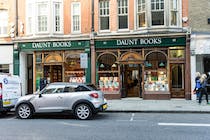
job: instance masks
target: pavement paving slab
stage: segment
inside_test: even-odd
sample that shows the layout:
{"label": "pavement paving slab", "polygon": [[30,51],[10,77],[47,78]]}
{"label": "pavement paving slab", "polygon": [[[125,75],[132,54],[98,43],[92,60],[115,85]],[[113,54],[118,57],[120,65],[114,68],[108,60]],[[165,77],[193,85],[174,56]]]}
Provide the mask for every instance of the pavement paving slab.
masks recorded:
{"label": "pavement paving slab", "polygon": [[123,99],[113,100],[108,100],[108,109],[105,111],[108,112],[166,112],[164,113],[170,112],[179,113],[177,112],[184,113],[210,113],[210,104],[206,104],[206,102],[204,99],[200,105],[197,100],[176,99],[166,100],[144,100],[140,98],[121,98]]}

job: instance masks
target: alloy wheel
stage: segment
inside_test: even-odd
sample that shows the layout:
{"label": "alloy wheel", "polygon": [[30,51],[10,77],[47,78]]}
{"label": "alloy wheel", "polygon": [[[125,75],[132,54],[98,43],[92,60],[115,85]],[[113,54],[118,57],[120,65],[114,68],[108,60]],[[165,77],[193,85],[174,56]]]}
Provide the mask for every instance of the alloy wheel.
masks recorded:
{"label": "alloy wheel", "polygon": [[32,115],[32,111],[29,105],[27,104],[21,104],[18,108],[18,112],[17,113],[19,118],[24,119],[30,118]]}
{"label": "alloy wheel", "polygon": [[77,106],[75,110],[75,115],[76,113],[77,118],[83,120],[88,119],[92,117],[92,111],[88,105],[84,104],[81,104]]}

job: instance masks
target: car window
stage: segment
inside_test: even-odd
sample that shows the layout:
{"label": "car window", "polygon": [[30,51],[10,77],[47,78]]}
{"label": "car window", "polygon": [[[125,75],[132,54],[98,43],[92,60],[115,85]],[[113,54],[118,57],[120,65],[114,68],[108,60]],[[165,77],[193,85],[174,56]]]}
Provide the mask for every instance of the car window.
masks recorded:
{"label": "car window", "polygon": [[56,88],[45,88],[42,92],[42,94],[50,94],[54,93],[54,90],[55,92]]}
{"label": "car window", "polygon": [[59,88],[55,89],[54,93],[63,93],[64,92],[64,88]]}
{"label": "car window", "polygon": [[93,90],[97,90],[96,91],[100,89],[96,89],[98,88],[94,85],[92,84],[87,84],[88,87]]}
{"label": "car window", "polygon": [[77,91],[75,92],[85,91],[89,91],[91,90],[81,85],[79,85],[75,90]]}
{"label": "car window", "polygon": [[75,92],[75,87],[68,86],[64,88],[64,92]]}

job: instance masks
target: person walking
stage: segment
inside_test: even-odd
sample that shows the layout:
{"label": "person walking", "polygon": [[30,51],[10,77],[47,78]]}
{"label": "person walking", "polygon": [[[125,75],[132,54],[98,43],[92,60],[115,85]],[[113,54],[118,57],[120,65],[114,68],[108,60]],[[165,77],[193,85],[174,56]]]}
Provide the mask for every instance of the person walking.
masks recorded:
{"label": "person walking", "polygon": [[208,99],[208,95],[206,86],[207,84],[207,79],[208,81],[206,74],[202,74],[200,80],[201,84],[200,95],[199,99],[199,103],[200,105],[202,101],[202,97],[205,93],[206,99],[207,104],[209,104]]}
{"label": "person walking", "polygon": [[198,100],[199,99],[201,86],[200,80],[201,76],[200,72],[196,72],[196,73],[195,77],[196,75],[195,80],[195,85],[194,92],[196,95],[196,99]]}

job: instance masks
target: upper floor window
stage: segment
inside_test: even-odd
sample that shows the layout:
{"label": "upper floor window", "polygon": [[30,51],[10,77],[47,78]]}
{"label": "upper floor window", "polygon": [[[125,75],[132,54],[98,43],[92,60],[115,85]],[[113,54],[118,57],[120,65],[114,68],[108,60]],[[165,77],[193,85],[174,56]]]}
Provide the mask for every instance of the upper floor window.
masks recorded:
{"label": "upper floor window", "polygon": [[61,3],[57,3],[59,2],[55,3],[54,4],[54,13],[55,11],[54,18],[54,24],[55,22],[54,27],[55,32],[60,32],[61,30]]}
{"label": "upper floor window", "polygon": [[179,12],[178,7],[178,0],[170,0],[170,25],[173,26],[177,26],[178,24],[178,10]]}
{"label": "upper floor window", "polygon": [[138,28],[143,27],[147,26],[146,25],[146,18],[145,20],[146,16],[146,9],[145,0],[137,0],[138,4],[137,2],[137,24]]}
{"label": "upper floor window", "polygon": [[63,32],[63,22],[62,24],[63,16],[63,0],[26,0],[26,24],[25,22],[26,28],[26,34],[38,34],[45,33],[43,34],[50,33],[59,33]]}
{"label": "upper floor window", "polygon": [[47,3],[38,3],[38,16],[37,14],[38,20],[38,32],[46,32],[47,31],[48,23],[47,25],[48,19],[48,7]]}
{"label": "upper floor window", "polygon": [[6,10],[0,10],[0,35],[7,35],[8,21],[8,11]]}
{"label": "upper floor window", "polygon": [[151,0],[151,16],[152,26],[164,25],[164,0]]}
{"label": "upper floor window", "polygon": [[101,0],[99,3],[99,7],[100,9],[99,8],[100,14],[100,30],[109,30],[109,0]]}
{"label": "upper floor window", "polygon": [[75,2],[73,3],[72,4],[72,32],[76,33],[74,32],[80,32],[81,30],[81,16],[80,3],[79,2]]}
{"label": "upper floor window", "polygon": [[128,27],[128,0],[118,0],[118,29],[127,29]]}
{"label": "upper floor window", "polygon": [[32,24],[33,20],[32,22],[33,18],[33,13],[32,15],[33,11],[33,7],[32,3],[28,3],[26,17],[27,20],[26,31],[29,35],[30,34],[32,33]]}

